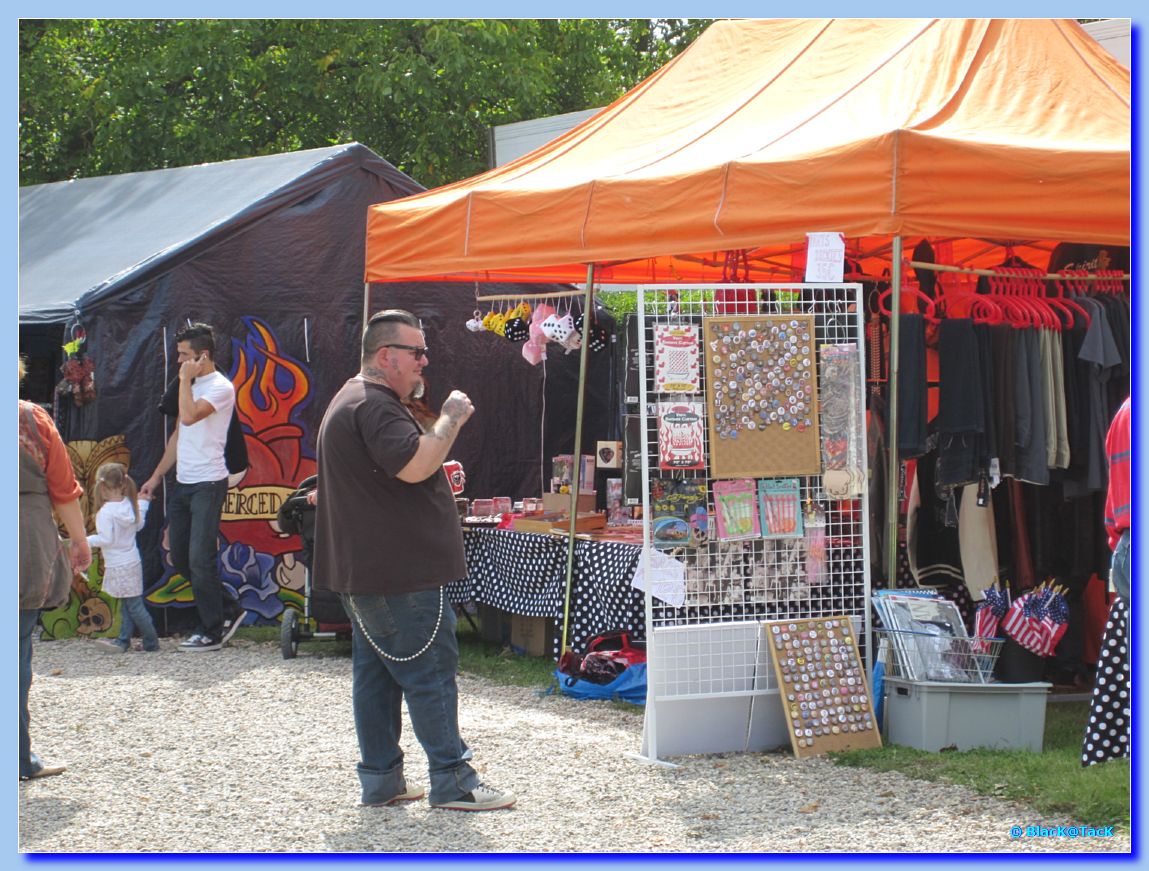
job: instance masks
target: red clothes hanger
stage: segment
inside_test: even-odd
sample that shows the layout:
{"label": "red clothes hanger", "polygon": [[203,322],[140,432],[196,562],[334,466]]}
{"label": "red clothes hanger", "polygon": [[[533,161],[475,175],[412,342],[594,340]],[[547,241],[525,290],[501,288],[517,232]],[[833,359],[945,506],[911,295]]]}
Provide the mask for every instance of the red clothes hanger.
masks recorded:
{"label": "red clothes hanger", "polygon": [[[919,290],[912,288],[902,288],[901,295],[909,294],[917,298],[925,303],[926,310],[923,317],[928,323],[937,324],[939,319],[936,314],[936,305],[934,300]],[[880,312],[888,317],[891,315],[890,309],[885,304],[892,293],[894,288],[889,288],[881,293],[878,298],[878,308]]]}

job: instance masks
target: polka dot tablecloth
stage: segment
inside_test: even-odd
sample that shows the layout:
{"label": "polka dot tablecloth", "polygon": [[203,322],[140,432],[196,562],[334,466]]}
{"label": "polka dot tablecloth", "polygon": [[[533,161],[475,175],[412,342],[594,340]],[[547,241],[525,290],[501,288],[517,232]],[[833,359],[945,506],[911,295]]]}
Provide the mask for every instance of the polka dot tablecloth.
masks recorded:
{"label": "polka dot tablecloth", "polygon": [[1090,707],[1090,717],[1083,742],[1082,765],[1086,766],[1116,758],[1128,758],[1130,754],[1130,692],[1128,642],[1128,608],[1124,599],[1118,597],[1112,604],[1104,635]]}
{"label": "polka dot tablecloth", "polygon": [[[558,536],[482,528],[463,530],[469,577],[447,586],[447,594],[453,603],[472,601],[486,604],[508,613],[555,618],[558,624],[554,652],[557,657],[561,652],[561,627],[567,556],[567,538]],[[635,641],[645,638],[643,593],[631,586],[641,548],[635,545],[579,539],[575,544],[568,643],[573,651],[582,652],[587,641],[600,633],[625,628]]]}

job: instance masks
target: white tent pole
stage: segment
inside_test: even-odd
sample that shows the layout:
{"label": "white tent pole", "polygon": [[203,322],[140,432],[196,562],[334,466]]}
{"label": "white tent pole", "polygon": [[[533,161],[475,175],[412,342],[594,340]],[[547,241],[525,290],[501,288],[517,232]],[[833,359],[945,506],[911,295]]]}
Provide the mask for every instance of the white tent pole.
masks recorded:
{"label": "white tent pole", "polygon": [[370,315],[369,309],[370,297],[370,283],[366,281],[364,285],[363,308],[363,331],[366,331],[368,322]]}
{"label": "white tent pole", "polygon": [[580,349],[580,361],[577,394],[576,419],[573,449],[573,463],[567,549],[567,560],[563,606],[563,618],[561,644],[561,653],[567,652],[569,641],[569,617],[578,511],[578,502],[581,483],[581,457],[586,375],[588,359],[589,334],[593,316],[593,298],[594,264],[588,263],[584,298],[582,339]]}
{"label": "white tent pole", "polygon": [[887,560],[886,564],[887,586],[891,589],[896,588],[897,560],[898,510],[899,505],[898,490],[899,481],[898,426],[898,387],[900,320],[900,301],[903,241],[899,234],[893,238],[891,280],[890,337],[888,392],[889,426],[887,434],[888,453],[887,508]]}

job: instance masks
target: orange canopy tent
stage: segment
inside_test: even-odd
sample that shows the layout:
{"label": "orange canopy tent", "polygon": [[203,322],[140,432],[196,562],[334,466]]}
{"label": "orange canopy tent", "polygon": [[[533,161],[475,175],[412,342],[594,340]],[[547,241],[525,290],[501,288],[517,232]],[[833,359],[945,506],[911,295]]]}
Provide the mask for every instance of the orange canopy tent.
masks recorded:
{"label": "orange canopy tent", "polygon": [[[894,288],[900,287],[902,238],[945,239],[954,264],[998,266],[1005,243],[1034,265],[1047,263],[1026,248],[1050,249],[1059,241],[1127,246],[1130,241],[1131,74],[1071,20],[812,20],[732,20],[715,23],[687,50],[614,103],[564,135],[511,163],[458,183],[368,209],[365,282],[405,279],[583,282],[634,283],[723,281],[729,252],[739,252],[739,281],[800,280],[806,232],[840,232],[848,238],[847,253],[872,275],[890,263]],[[891,322],[890,392],[896,396],[898,306]],[[891,450],[888,523],[896,525],[896,451]],[[573,494],[567,574],[569,591],[575,515]],[[581,390],[574,453],[580,453]],[[896,402],[891,403],[889,426],[896,431]]]}
{"label": "orange canopy tent", "polygon": [[1130,244],[1131,73],[1070,20],[917,20],[732,20],[715,23],[685,52],[610,106],[552,142],[512,163],[459,183],[372,207],[368,213],[366,281],[418,278],[527,281],[583,281],[592,262],[598,282],[719,281],[727,250],[748,251],[751,281],[775,280],[791,268],[791,255],[812,231],[842,231],[855,259],[888,258],[890,237],[955,238],[955,259],[968,265],[996,265],[1003,258],[992,242],[1018,244],[1042,240]]}

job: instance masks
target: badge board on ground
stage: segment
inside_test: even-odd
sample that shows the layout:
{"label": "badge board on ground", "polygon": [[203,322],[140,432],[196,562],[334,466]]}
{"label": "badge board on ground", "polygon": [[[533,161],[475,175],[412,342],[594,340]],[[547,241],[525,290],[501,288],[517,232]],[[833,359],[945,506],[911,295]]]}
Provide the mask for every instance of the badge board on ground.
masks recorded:
{"label": "badge board on ground", "polygon": [[795,755],[804,758],[839,750],[877,748],[882,746],[865,671],[859,653],[851,619],[845,615],[828,617],[773,621],[765,623],[789,734]]}

